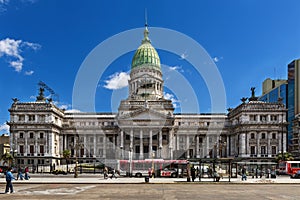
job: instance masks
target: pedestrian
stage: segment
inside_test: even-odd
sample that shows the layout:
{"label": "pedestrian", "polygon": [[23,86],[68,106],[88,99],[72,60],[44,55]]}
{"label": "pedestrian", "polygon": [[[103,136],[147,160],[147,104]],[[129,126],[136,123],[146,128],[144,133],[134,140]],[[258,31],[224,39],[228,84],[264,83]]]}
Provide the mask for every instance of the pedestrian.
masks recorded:
{"label": "pedestrian", "polygon": [[247,178],[246,173],[246,169],[244,167],[242,170],[242,181],[245,180],[246,182]]}
{"label": "pedestrian", "polygon": [[117,179],[116,174],[115,168],[114,170],[113,168],[112,173],[111,180],[114,176],[115,179]]}
{"label": "pedestrian", "polygon": [[107,179],[108,177],[108,168],[106,166],[104,169],[104,179]]}
{"label": "pedestrian", "polygon": [[194,167],[191,167],[191,171],[192,181],[193,183],[196,177],[196,171]]}
{"label": "pedestrian", "polygon": [[13,168],[9,167],[6,173],[6,187],[5,192],[6,194],[9,193],[9,189],[10,191],[10,193],[14,193],[14,191],[12,181],[15,180],[15,179],[12,173],[12,169]]}
{"label": "pedestrian", "polygon": [[29,168],[27,166],[25,169],[25,180],[29,180],[30,179],[29,172]]}
{"label": "pedestrian", "polygon": [[20,166],[18,169],[17,175],[17,179],[16,179],[17,181],[20,177],[20,180],[23,180],[24,177],[22,173],[22,169]]}
{"label": "pedestrian", "polygon": [[152,169],[150,167],[148,170],[148,175],[150,179],[152,175]]}
{"label": "pedestrian", "polygon": [[265,178],[269,178],[270,176],[271,171],[268,167],[267,172],[267,177]]}

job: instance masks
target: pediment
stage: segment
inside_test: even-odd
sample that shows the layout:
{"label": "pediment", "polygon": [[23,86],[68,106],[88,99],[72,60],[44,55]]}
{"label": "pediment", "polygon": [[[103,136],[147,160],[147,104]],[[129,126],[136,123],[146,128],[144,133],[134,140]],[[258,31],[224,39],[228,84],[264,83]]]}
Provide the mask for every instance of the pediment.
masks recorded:
{"label": "pediment", "polygon": [[119,120],[128,120],[139,121],[137,120],[144,121],[157,121],[169,119],[171,118],[171,116],[148,108],[143,107],[136,110],[130,112],[124,115],[120,115],[118,116]]}

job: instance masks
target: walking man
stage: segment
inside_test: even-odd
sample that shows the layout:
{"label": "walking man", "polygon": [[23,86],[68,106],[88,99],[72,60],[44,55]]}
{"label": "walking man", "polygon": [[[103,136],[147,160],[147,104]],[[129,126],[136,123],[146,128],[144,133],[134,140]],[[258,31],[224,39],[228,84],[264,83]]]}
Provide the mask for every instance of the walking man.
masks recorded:
{"label": "walking man", "polygon": [[10,193],[14,193],[12,181],[15,180],[15,179],[12,173],[12,169],[11,167],[9,168],[8,169],[6,173],[6,188],[5,193],[7,194],[9,191],[10,189]]}

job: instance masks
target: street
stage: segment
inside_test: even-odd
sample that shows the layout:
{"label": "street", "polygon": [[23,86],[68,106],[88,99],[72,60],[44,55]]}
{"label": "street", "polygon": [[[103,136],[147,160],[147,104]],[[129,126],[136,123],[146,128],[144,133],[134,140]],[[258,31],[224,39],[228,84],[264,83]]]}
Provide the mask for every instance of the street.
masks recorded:
{"label": "street", "polygon": [[1,183],[0,187],[2,191],[0,194],[0,199],[28,199],[32,200],[37,199],[120,199],[124,200],[135,199],[173,199],[171,200],[181,199],[247,199],[251,198],[256,199],[289,200],[298,199],[300,195],[299,184],[228,184],[224,183],[220,184],[216,183],[206,184],[201,184],[194,182],[196,183],[161,183],[149,184],[145,183],[127,184],[117,184],[113,183],[105,184],[58,184],[54,183],[50,184],[16,184],[14,185],[16,193],[12,194],[4,194],[4,190],[5,184]]}

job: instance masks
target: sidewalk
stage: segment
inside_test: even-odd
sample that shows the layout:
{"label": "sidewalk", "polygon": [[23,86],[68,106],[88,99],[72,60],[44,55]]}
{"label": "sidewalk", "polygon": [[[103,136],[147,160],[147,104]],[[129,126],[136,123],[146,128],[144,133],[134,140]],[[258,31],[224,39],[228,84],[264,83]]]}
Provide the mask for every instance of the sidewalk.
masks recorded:
{"label": "sidewalk", "polygon": [[[111,179],[110,178],[106,179],[103,178],[103,175],[95,174],[97,175],[91,174],[79,174],[78,178],[74,178],[72,174],[66,175],[39,174],[31,174],[30,180],[15,180],[13,184],[32,184],[55,183],[63,183],[68,184],[66,183],[79,184],[91,184],[122,183],[145,183],[145,178],[124,177],[120,177]],[[256,178],[248,177],[247,181],[242,181],[241,178],[231,178],[230,183],[227,178],[220,179],[220,182],[213,182],[214,179],[202,178],[200,183],[198,178],[193,182],[187,182],[187,178],[150,178],[148,183],[180,183],[197,184],[202,183],[206,184],[210,183],[221,184],[264,184],[272,183],[285,184],[300,184],[300,179],[292,179],[288,176],[277,176],[277,179],[261,178]],[[0,178],[0,183],[6,183],[5,178]]]}

